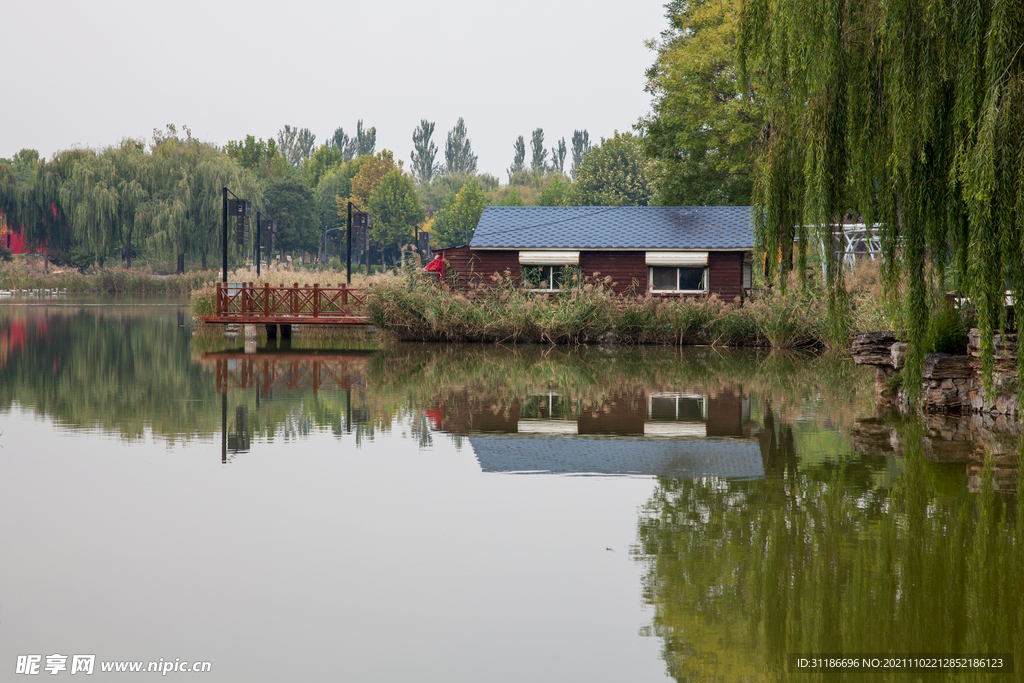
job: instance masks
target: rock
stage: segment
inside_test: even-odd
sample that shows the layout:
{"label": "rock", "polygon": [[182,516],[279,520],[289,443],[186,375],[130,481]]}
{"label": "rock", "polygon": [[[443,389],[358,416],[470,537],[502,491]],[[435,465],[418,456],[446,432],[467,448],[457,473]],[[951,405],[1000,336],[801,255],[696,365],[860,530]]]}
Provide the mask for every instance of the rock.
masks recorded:
{"label": "rock", "polygon": [[973,369],[971,365],[971,358],[967,356],[932,353],[926,355],[923,372],[923,376],[928,379],[941,379],[968,378],[973,375]]}
{"label": "rock", "polygon": [[856,364],[883,365],[893,366],[892,355],[892,345],[898,341],[893,331],[864,332],[855,336],[851,344],[851,354]]}
{"label": "rock", "polygon": [[900,342],[894,342],[890,348],[890,359],[893,366],[896,370],[901,370],[904,366],[907,353],[907,346]]}

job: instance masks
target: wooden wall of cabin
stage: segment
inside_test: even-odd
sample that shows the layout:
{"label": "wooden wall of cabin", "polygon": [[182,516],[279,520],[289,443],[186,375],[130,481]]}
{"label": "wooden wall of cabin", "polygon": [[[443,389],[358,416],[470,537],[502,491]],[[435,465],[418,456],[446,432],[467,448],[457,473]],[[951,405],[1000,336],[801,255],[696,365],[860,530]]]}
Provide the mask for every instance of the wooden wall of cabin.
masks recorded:
{"label": "wooden wall of cabin", "polygon": [[585,277],[612,277],[612,289],[617,293],[622,294],[634,291],[639,295],[646,294],[648,287],[648,275],[644,252],[634,251],[615,252],[611,251],[582,251],[580,255],[580,268]]}
{"label": "wooden wall of cabin", "polygon": [[[521,281],[522,267],[518,261],[518,250],[471,250],[467,247],[445,249],[442,256],[446,261],[445,278],[465,291],[479,283],[487,285],[491,284],[495,275],[503,278],[507,271],[516,282]],[[648,270],[645,259],[645,251],[581,251],[580,256],[580,268],[586,277],[611,277],[613,291],[622,294],[634,291],[641,296],[648,291]],[[728,303],[743,295],[742,280],[743,252],[710,252],[708,256],[709,280],[709,290]],[[670,293],[662,296],[675,296]]]}
{"label": "wooden wall of cabin", "polygon": [[743,252],[710,252],[708,256],[709,280],[709,291],[718,294],[719,298],[726,302],[731,302],[735,299],[743,296],[742,266],[743,262]]}

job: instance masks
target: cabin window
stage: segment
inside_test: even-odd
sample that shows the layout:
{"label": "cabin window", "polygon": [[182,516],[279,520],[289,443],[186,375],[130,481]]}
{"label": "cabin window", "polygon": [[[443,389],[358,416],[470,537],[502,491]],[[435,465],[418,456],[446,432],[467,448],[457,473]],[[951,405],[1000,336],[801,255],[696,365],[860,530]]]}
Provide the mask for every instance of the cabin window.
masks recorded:
{"label": "cabin window", "polygon": [[523,265],[523,280],[527,285],[528,288],[534,291],[558,291],[561,287],[564,266],[560,265]]}
{"label": "cabin window", "polygon": [[698,292],[702,293],[707,291],[707,267],[701,267],[686,266],[674,267],[654,266],[649,268],[650,276],[650,288],[652,292]]}

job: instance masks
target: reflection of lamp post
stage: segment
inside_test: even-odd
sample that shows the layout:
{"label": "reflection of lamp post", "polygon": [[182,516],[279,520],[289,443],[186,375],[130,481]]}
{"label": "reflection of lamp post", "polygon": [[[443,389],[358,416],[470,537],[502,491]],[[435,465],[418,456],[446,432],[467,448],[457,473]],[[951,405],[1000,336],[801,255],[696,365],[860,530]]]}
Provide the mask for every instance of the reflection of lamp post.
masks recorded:
{"label": "reflection of lamp post", "polygon": [[338,230],[344,230],[345,226],[330,228],[324,231],[323,246],[323,262],[326,263],[328,259],[327,242],[327,233]]}

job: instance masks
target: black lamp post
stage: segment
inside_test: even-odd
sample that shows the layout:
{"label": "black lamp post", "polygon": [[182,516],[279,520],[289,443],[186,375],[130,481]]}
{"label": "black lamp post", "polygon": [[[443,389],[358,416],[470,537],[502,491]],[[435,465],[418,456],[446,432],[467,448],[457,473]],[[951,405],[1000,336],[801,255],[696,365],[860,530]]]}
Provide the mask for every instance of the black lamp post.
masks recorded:
{"label": "black lamp post", "polygon": [[[247,244],[249,235],[249,223],[248,218],[251,212],[251,202],[241,199],[226,187],[223,187],[222,216],[223,231],[222,238],[222,282],[227,284],[228,256],[228,214],[237,217],[236,240],[237,244]],[[229,201],[227,194],[231,194],[234,199]]]}
{"label": "black lamp post", "polygon": [[[347,207],[347,238],[346,261],[347,284],[351,284],[351,263],[352,241],[352,231],[353,225],[367,230],[368,231],[371,225],[370,213],[366,212],[356,211],[353,216],[353,203],[349,201]],[[369,266],[367,260],[367,274],[369,274]],[[367,236],[367,253],[368,251],[368,234]],[[353,217],[355,217],[355,223],[353,223]]]}
{"label": "black lamp post", "polygon": [[262,256],[261,250],[262,248],[261,241],[262,229],[265,224],[270,230],[272,234],[276,234],[277,230],[277,221],[265,213],[258,210],[257,217],[256,248],[255,246],[257,276],[260,276]]}

